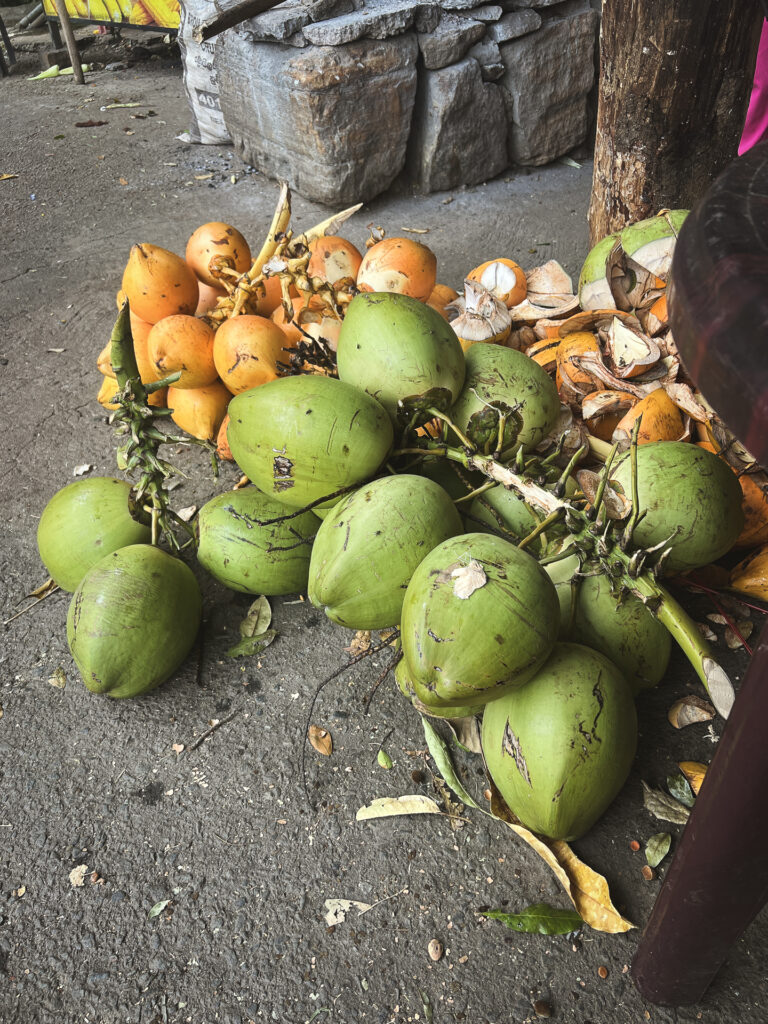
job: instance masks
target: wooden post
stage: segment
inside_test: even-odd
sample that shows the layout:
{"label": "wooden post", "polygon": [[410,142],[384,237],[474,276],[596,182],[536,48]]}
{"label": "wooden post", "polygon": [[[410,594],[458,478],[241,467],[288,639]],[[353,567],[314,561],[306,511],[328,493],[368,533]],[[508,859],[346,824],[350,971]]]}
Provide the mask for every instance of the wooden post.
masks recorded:
{"label": "wooden post", "polygon": [[65,41],[66,46],[73,70],[74,77],[78,84],[84,85],[85,83],[79,54],[74,34],[64,0],[54,0],[58,17],[60,22]]}
{"label": "wooden post", "polygon": [[595,154],[589,224],[592,244],[630,221],[651,216],[663,208],[687,208],[694,205],[722,169],[735,157],[750,95],[763,12],[760,0],[668,0],[664,4],[638,0],[603,0],[600,46],[600,73]]}

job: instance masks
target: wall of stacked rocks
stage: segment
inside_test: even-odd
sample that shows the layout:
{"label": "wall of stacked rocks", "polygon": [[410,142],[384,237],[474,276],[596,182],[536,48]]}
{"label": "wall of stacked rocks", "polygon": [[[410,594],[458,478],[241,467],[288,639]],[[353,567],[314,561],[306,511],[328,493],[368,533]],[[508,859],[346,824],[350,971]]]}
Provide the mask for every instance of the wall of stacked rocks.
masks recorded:
{"label": "wall of stacked rocks", "polygon": [[589,127],[589,96],[593,86],[599,17],[594,0],[442,0],[289,0],[220,37],[215,54],[222,117],[243,160],[270,176],[287,180],[304,197],[331,205],[365,201],[385,190],[401,173],[417,191],[431,192],[484,182],[512,165],[537,166],[558,158],[585,140]]}

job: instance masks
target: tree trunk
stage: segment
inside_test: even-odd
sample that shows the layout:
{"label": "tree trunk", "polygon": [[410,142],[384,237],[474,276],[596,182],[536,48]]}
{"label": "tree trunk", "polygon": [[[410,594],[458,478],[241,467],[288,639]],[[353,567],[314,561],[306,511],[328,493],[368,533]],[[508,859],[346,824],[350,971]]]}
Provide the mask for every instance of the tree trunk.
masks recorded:
{"label": "tree trunk", "polygon": [[600,76],[595,153],[589,223],[592,244],[631,221],[654,215],[661,208],[690,208],[704,193],[718,173],[736,156],[749,99],[762,21],[760,0],[669,0],[665,3],[646,0],[604,0],[600,44]]}

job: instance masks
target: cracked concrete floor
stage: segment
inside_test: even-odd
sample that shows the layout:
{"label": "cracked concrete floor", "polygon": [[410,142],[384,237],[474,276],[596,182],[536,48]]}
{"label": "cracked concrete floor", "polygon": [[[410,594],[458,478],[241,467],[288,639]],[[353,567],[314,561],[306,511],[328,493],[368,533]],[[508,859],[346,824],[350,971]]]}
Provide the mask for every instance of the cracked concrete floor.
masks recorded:
{"label": "cracked concrete floor", "polygon": [[[227,1022],[456,1022],[516,1024],[533,1018],[533,1000],[549,1002],[554,1018],[586,1024],[763,1021],[768,1017],[764,972],[768,935],[764,913],[751,926],[700,1006],[670,1011],[643,1002],[627,974],[639,932],[613,937],[585,930],[577,940],[515,934],[477,914],[483,905],[518,910],[536,901],[567,905],[547,867],[500,825],[472,812],[457,832],[444,816],[355,823],[355,810],[375,797],[413,792],[434,795],[420,722],[389,682],[379,689],[366,716],[364,702],[384,662],[380,657],[343,675],[322,692],[314,717],[334,735],[333,757],[308,756],[311,808],[297,780],[303,718],[317,681],[346,662],[350,634],[332,626],[304,601],[273,601],[278,640],[257,660],[230,662],[222,654],[249,601],[204,579],[205,622],[201,641],[176,678],[145,699],[118,703],[87,693],[78,678],[64,639],[67,596],[59,593],[4,627],[0,660],[0,1016],[1,1022]],[[236,165],[230,150],[187,146],[174,139],[188,124],[178,63],[156,61],[90,76],[84,89],[67,80],[27,82],[21,73],[1,82],[0,172],[20,175],[0,184],[0,407],[3,419],[1,584],[3,621],[25,606],[22,597],[45,578],[35,547],[35,527],[44,503],[86,462],[97,475],[115,473],[113,437],[95,397],[100,379],[94,364],[115,316],[114,297],[130,244],[148,240],[180,252],[193,228],[211,218],[233,222],[256,244],[266,228],[277,191],[275,184]],[[350,238],[362,245],[371,220],[395,235],[405,228],[426,228],[444,281],[457,285],[466,269],[502,251],[530,266],[552,256],[577,274],[587,246],[586,215],[591,169],[559,165],[503,178],[477,188],[423,198],[389,195],[368,204],[349,226]],[[618,908],[642,927],[660,886],[641,879],[642,856],[628,846],[666,828],[642,810],[641,778],[659,786],[680,759],[710,760],[704,725],[675,733],[665,719],[673,698],[698,690],[691,669],[676,656],[664,685],[640,703],[641,746],[630,781],[598,827],[575,847],[583,859],[607,876]],[[178,493],[178,506],[201,502],[236,478],[229,467],[216,485],[204,458],[189,452],[179,457],[190,475]],[[376,905],[330,929],[324,920],[323,903],[333,896]],[[294,223],[308,226],[327,212],[295,197]],[[484,785],[478,763],[463,762],[467,786],[479,797]],[[434,964],[426,952],[432,937],[445,944],[444,958]],[[382,742],[395,763],[389,772],[376,763]],[[142,108],[99,111],[114,100],[142,103]],[[59,666],[67,676],[64,690],[48,683]],[[72,886],[70,872],[86,867],[84,886]],[[223,725],[192,750],[214,718]],[[73,126],[89,118],[109,123],[89,129]],[[167,900],[164,912],[149,920],[150,907]]]}

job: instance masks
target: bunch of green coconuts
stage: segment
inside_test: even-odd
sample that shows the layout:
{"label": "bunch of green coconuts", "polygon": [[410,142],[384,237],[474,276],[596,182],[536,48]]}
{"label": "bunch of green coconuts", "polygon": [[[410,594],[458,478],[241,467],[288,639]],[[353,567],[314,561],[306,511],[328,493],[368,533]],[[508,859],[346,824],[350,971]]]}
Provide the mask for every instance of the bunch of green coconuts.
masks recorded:
{"label": "bunch of green coconuts", "polygon": [[[430,306],[394,293],[356,295],[349,307],[338,344],[338,376],[289,375],[233,397],[227,438],[234,458],[253,486],[220,494],[199,510],[196,555],[201,566],[227,587],[244,593],[274,595],[302,592],[334,622],[357,631],[399,626],[400,657],[395,674],[400,689],[422,714],[451,718],[483,713],[482,740],[487,768],[513,813],[530,829],[549,838],[574,839],[588,830],[622,788],[634,756],[638,737],[634,696],[662,680],[674,634],[698,668],[709,655],[680,608],[672,603],[656,576],[706,564],[726,553],[742,528],[741,493],[736,477],[722,460],[695,445],[672,442],[642,445],[617,457],[604,473],[603,489],[625,498],[626,514],[615,521],[587,502],[569,472],[574,463],[544,455],[561,409],[555,386],[542,368],[522,353],[496,345],[475,344],[465,353],[451,327]],[[196,577],[182,560],[150,543],[149,529],[126,481],[100,478],[74,482],[54,496],[41,517],[38,539],[41,556],[55,582],[73,593],[67,623],[69,646],[87,688],[115,697],[139,697],[173,675],[194,642],[202,610]]]}

